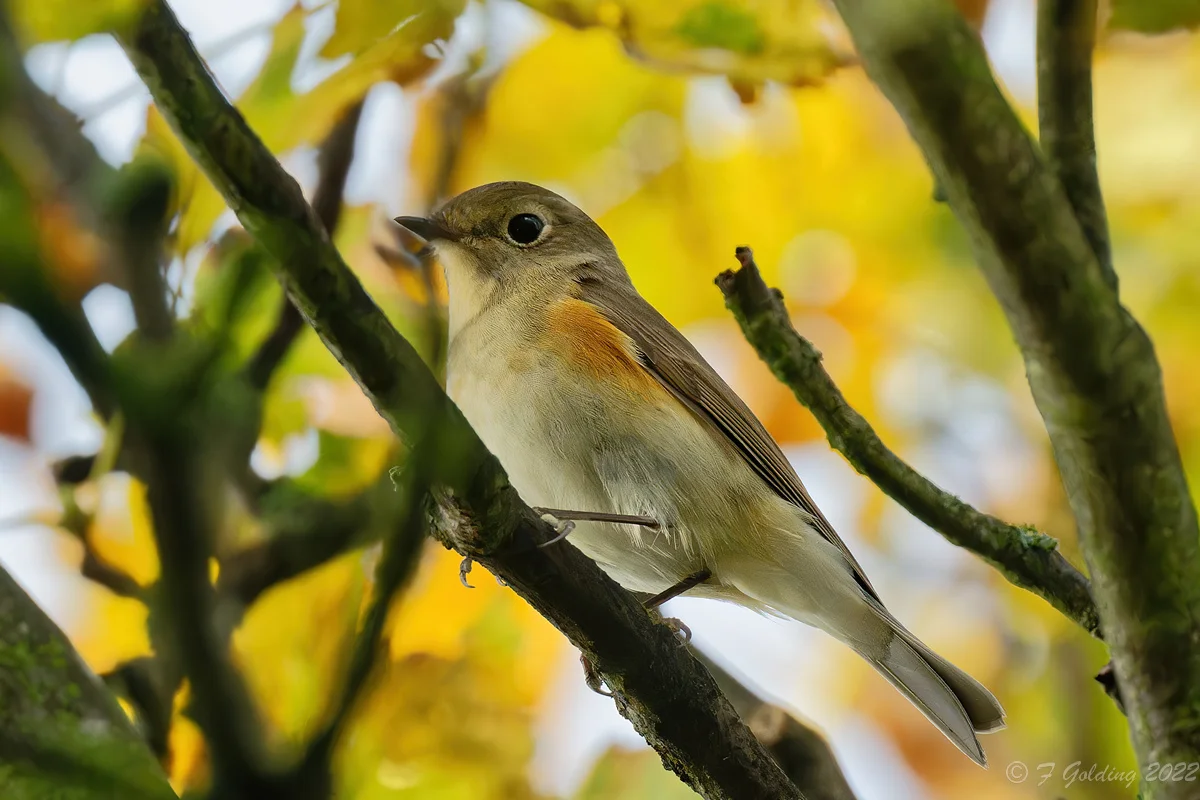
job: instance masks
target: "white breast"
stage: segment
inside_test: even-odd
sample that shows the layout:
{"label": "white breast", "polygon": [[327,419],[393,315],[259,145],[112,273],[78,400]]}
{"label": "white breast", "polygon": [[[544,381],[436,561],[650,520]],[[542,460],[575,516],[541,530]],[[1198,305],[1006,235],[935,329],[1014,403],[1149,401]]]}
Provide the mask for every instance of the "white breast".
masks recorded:
{"label": "white breast", "polygon": [[752,538],[761,498],[774,508],[774,498],[747,465],[664,391],[661,403],[634,403],[614,395],[612,387],[573,377],[554,353],[533,347],[536,338],[520,314],[497,307],[459,329],[449,345],[448,391],[488,448],[497,456],[524,500],[532,506],[652,516],[670,526],[665,532],[627,525],[580,523],[570,540],[629,589],[656,593],[716,561],[724,550],[744,550]]}

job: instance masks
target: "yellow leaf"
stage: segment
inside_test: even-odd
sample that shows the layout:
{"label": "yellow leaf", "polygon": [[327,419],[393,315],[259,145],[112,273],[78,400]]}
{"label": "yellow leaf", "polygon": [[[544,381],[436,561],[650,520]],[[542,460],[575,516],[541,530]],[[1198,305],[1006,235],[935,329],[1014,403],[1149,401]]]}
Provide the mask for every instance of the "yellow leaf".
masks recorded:
{"label": "yellow leaf", "polygon": [[159,569],[150,514],[145,495],[145,486],[124,473],[112,472],[100,478],[98,506],[87,534],[89,541],[99,558],[119,567],[142,585],[151,585],[158,577]]}
{"label": "yellow leaf", "polygon": [[616,32],[629,52],[652,63],[695,72],[726,75],[741,82],[775,81],[791,85],[809,85],[820,81],[849,60],[833,40],[830,31],[836,20],[818,0],[670,0],[647,4],[632,0],[523,0],[527,5],[576,27],[597,26]]}
{"label": "yellow leaf", "polygon": [[18,29],[27,41],[38,42],[79,39],[92,34],[109,32],[123,28],[132,23],[141,12],[148,0],[90,0],[82,3],[71,0],[16,0],[12,5],[14,21]]}
{"label": "yellow leaf", "polygon": [[404,84],[424,75],[436,62],[423,48],[442,31],[452,29],[453,16],[448,18],[449,28],[425,22],[435,18],[423,13],[375,38],[347,64],[309,91],[298,95],[293,92],[291,78],[305,33],[303,8],[297,6],[284,16],[276,28],[271,52],[259,76],[238,101],[238,106],[250,125],[272,152],[284,152],[297,146],[319,142],[338,119],[342,110],[363,96],[372,85],[386,80]]}
{"label": "yellow leaf", "polygon": [[210,777],[207,745],[201,732],[196,724],[182,713],[190,698],[190,685],[185,681],[174,697],[174,713],[168,740],[168,754],[165,765],[172,788],[181,795],[190,790],[196,790],[208,784]]}
{"label": "yellow leaf", "polygon": [[[593,167],[613,145],[631,119],[644,112],[651,118],[680,115],[686,101],[686,79],[662,74],[626,56],[616,39],[597,28],[582,31],[559,27],[506,68],[489,91],[486,109],[466,126],[450,192],[457,192],[486,181],[518,178],[560,186]],[[422,103],[411,156],[415,177],[423,196],[428,183],[428,166],[444,135],[437,99]],[[601,183],[613,176],[599,169]]]}
{"label": "yellow leaf", "polygon": [[370,693],[355,715],[351,735],[344,738],[336,762],[339,784],[336,796],[368,800],[401,797],[422,797],[473,800],[533,800],[526,773],[533,751],[532,708],[512,700],[495,680],[503,675],[471,660],[455,660],[417,653],[389,664],[377,665]]}
{"label": "yellow leaf", "polygon": [[70,626],[69,633],[73,645],[90,668],[98,674],[109,672],[122,663],[152,654],[146,624],[148,617],[147,607],[139,601],[118,596],[92,582],[83,580],[80,587],[72,590],[78,607],[87,609],[85,617]]}
{"label": "yellow leaf", "polygon": [[257,702],[275,737],[291,742],[301,741],[325,718],[331,698],[337,697],[346,657],[352,645],[365,578],[361,552],[353,552],[269,590],[250,607],[240,628],[234,634],[232,644],[236,659]]}

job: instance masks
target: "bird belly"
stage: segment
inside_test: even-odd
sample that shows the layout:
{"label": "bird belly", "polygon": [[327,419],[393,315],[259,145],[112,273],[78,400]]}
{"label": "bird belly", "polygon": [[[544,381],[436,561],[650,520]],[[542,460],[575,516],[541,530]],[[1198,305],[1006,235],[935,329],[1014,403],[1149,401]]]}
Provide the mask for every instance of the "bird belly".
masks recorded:
{"label": "bird belly", "polygon": [[[664,389],[631,397],[627,382],[593,380],[564,367],[556,353],[534,349],[508,355],[452,344],[448,374],[449,392],[490,451],[498,457],[514,487],[529,505],[561,509],[649,516],[660,522],[660,530],[625,524],[579,522],[569,539],[628,590],[658,593],[703,568],[718,574],[722,560],[756,554],[768,559],[781,546],[794,550],[796,539],[814,537],[793,507],[780,500],[727,444],[718,439]],[[716,587],[698,593],[722,596]]]}

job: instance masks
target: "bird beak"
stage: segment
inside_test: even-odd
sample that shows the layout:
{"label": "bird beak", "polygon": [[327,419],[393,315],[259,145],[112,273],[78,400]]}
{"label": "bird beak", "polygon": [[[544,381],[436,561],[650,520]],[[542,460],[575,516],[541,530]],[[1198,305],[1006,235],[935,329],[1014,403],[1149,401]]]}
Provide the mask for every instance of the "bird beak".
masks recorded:
{"label": "bird beak", "polygon": [[456,241],[459,237],[437,220],[423,217],[409,216],[401,216],[394,219],[395,222],[432,245],[438,241]]}

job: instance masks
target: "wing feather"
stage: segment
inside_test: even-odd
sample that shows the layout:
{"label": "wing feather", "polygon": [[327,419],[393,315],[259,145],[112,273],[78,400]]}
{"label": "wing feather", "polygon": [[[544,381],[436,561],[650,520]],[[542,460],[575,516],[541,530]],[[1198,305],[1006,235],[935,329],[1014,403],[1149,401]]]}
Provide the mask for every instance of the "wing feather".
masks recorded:
{"label": "wing feather", "polygon": [[754,415],[678,330],[641,297],[631,284],[586,275],[579,279],[579,299],[591,304],[636,344],[642,365],[702,422],[731,443],[743,458],[779,496],[801,509],[813,519],[816,530],[839,549],[853,569],[855,577],[869,596],[880,600],[860,565],[818,508],[778,446]]}

